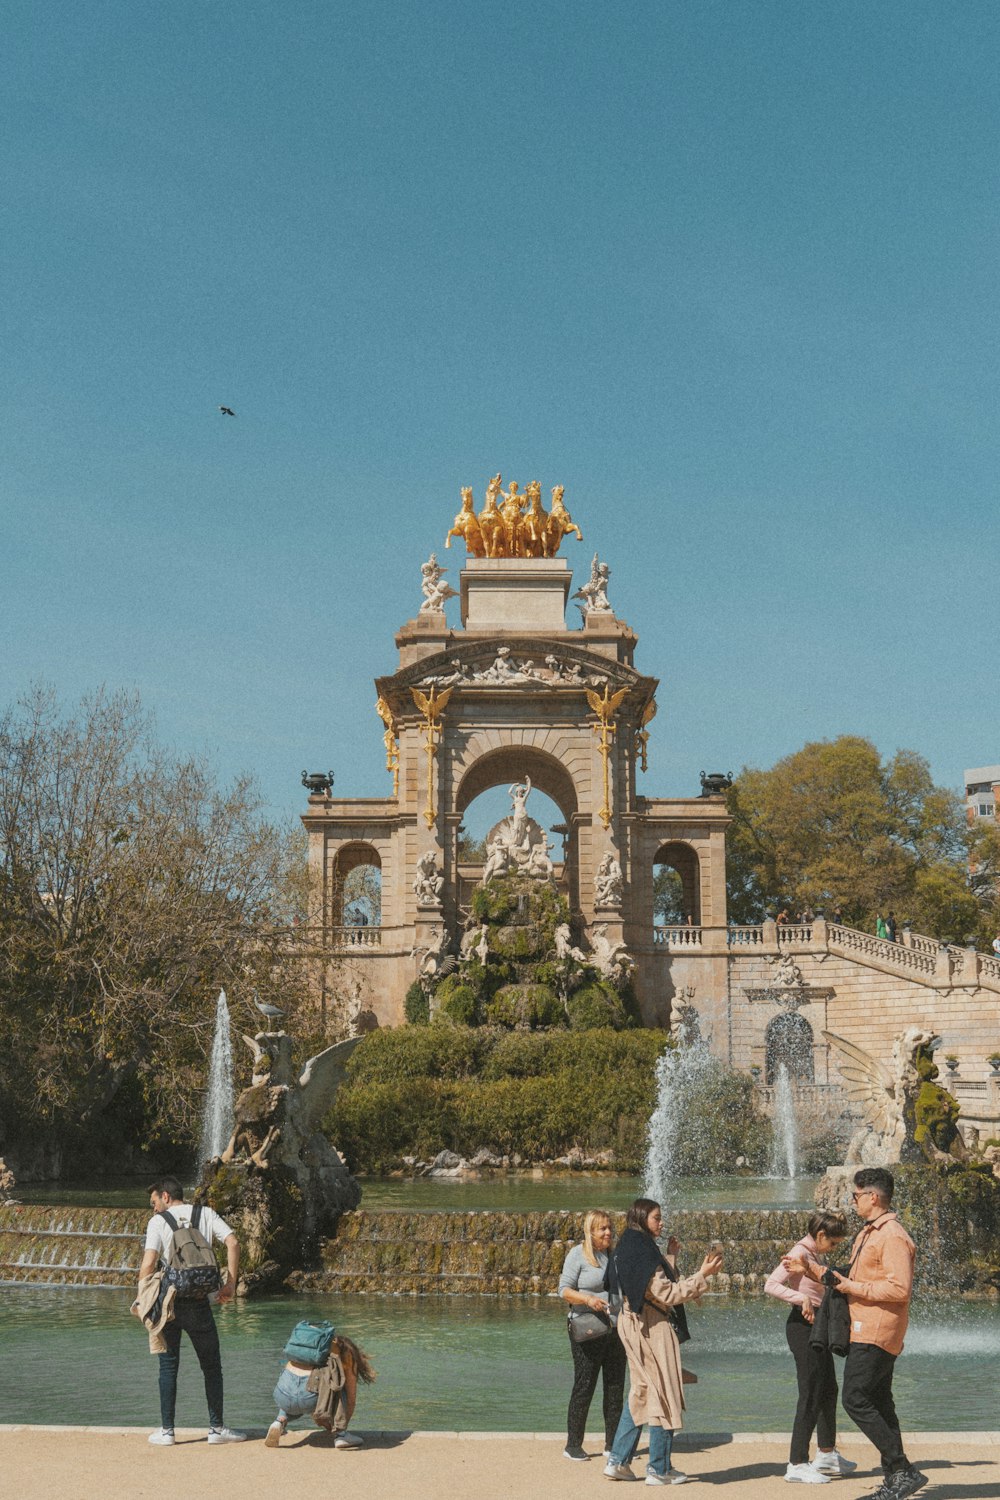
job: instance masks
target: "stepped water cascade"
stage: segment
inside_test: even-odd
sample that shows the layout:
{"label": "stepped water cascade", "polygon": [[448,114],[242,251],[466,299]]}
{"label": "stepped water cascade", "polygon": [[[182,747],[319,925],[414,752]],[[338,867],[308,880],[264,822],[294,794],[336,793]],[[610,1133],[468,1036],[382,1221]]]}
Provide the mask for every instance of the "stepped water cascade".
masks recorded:
{"label": "stepped water cascade", "polygon": [[149,1210],[121,1210],[20,1205],[0,1208],[0,1284],[24,1283],[55,1286],[128,1287],[135,1285]]}
{"label": "stepped water cascade", "polygon": [[231,1137],[234,1121],[233,1096],[233,1063],[229,1013],[226,994],[223,988],[219,994],[216,1011],[216,1022],[211,1055],[201,1141],[201,1158],[207,1161],[222,1154]]}
{"label": "stepped water cascade", "polygon": [[773,1092],[773,1124],[774,1136],[773,1169],[774,1175],[793,1178],[797,1175],[798,1161],[798,1129],[793,1088],[786,1064],[782,1062],[777,1069]]}

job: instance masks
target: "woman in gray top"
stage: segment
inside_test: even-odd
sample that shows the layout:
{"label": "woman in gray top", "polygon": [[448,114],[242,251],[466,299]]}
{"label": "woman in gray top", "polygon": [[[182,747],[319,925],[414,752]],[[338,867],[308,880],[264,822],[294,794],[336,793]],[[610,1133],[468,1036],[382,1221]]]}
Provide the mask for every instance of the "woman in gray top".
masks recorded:
{"label": "woman in gray top", "polygon": [[[571,1248],[565,1259],[559,1283],[559,1295],[569,1304],[568,1329],[574,1368],[574,1381],[568,1408],[566,1458],[577,1461],[587,1461],[589,1456],[583,1447],[587,1417],[599,1375],[603,1375],[603,1411],[606,1451],[610,1450],[623,1407],[626,1360],[624,1348],[617,1335],[604,1281],[613,1234],[610,1216],[602,1211],[590,1211],[584,1216],[584,1242]],[[596,1313],[607,1319],[607,1332],[592,1337],[576,1338],[593,1319],[582,1315]]]}

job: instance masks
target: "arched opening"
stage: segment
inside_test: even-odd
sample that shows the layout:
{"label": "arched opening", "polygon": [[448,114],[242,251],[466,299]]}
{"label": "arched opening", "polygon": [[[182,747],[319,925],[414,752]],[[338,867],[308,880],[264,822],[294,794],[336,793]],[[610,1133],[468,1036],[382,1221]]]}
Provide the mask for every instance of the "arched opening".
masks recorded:
{"label": "arched opening", "polygon": [[378,928],[381,924],[381,888],[382,876],[380,855],[373,846],[361,842],[344,846],[338,851],[332,868],[331,891],[331,921],[334,927],[357,928]]}
{"label": "arched opening", "polygon": [[483,756],[467,771],[456,792],[455,809],[461,816],[456,832],[455,858],[458,877],[459,908],[467,911],[485,861],[487,836],[497,823],[511,815],[512,804],[507,788],[528,778],[532,781],[525,809],[547,841],[557,884],[576,906],[576,833],[572,820],[577,808],[576,790],[566,769],[550,755],[532,748],[512,745]]}
{"label": "arched opening", "polygon": [[699,926],[701,921],[700,896],[700,869],[698,855],[690,845],[674,840],[659,847],[653,861],[653,919],[655,927]]}
{"label": "arched opening", "polygon": [[772,1018],[765,1031],[765,1085],[774,1086],[780,1069],[784,1065],[791,1082],[812,1083],[814,1079],[814,1035],[811,1025],[798,1011],[784,1011]]}

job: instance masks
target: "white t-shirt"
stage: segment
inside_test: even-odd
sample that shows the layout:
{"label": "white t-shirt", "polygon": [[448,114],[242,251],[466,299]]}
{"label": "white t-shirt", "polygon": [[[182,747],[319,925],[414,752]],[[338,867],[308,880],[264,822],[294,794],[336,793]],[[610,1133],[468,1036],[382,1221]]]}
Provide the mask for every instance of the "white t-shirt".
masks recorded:
{"label": "white t-shirt", "polygon": [[[174,1232],[158,1212],[150,1220],[147,1226],[144,1250],[155,1250],[162,1261],[167,1259]],[[198,1224],[198,1228],[208,1243],[222,1242],[233,1232],[221,1217],[206,1205],[202,1205]],[[179,1227],[190,1226],[194,1205],[186,1203],[171,1203],[167,1210],[175,1220]]]}

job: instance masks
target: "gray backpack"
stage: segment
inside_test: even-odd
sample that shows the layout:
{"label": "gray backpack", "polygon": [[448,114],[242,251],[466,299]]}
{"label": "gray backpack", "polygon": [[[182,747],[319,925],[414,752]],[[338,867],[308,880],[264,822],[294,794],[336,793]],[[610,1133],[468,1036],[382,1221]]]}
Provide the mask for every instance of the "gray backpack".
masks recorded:
{"label": "gray backpack", "polygon": [[160,1215],[172,1230],[172,1241],[164,1263],[163,1285],[175,1287],[177,1297],[196,1299],[202,1299],[221,1288],[222,1280],[213,1249],[198,1228],[202,1205],[197,1203],[193,1206],[190,1226],[180,1226],[168,1210],[159,1210]]}

